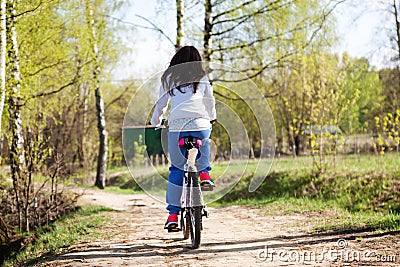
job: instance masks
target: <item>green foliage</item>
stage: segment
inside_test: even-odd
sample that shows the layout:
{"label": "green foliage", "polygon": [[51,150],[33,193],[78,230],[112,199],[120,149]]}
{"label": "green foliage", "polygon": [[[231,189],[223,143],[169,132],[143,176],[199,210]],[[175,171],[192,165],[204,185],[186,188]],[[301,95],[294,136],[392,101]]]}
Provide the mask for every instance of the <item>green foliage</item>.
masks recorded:
{"label": "green foliage", "polygon": [[[246,100],[247,95],[238,95],[240,90],[241,93],[245,92],[244,88],[247,84],[236,83],[234,90],[232,87],[228,89],[221,86],[215,86],[214,90],[217,90],[219,94],[215,97],[231,110],[224,109],[222,116],[224,125],[217,124],[213,126],[212,137],[213,141],[217,144],[218,151],[220,151],[219,158],[226,158],[226,153],[230,154],[231,150],[232,141],[230,138],[234,136],[242,136],[242,126],[244,127],[252,149],[259,153],[261,145],[261,138],[260,127],[253,110],[249,105]],[[236,156],[247,157],[249,152],[248,149],[249,145],[246,140],[242,140],[243,142],[237,146],[240,151],[236,151]],[[220,112],[222,113],[222,106]]]}
{"label": "green foliage", "polygon": [[[29,128],[40,130],[32,134],[39,135],[38,139],[47,140],[52,150],[57,154],[63,154],[65,162],[72,163],[79,162],[79,166],[88,169],[92,169],[96,151],[97,140],[95,117],[94,94],[89,91],[93,83],[92,69],[94,64],[90,58],[91,48],[89,41],[91,32],[87,24],[84,2],[79,0],[65,1],[52,1],[44,3],[38,0],[31,1],[23,0],[18,2],[17,10],[19,14],[17,24],[17,34],[20,45],[19,50],[21,78],[21,105],[24,131]],[[104,96],[106,104],[118,103],[116,96],[122,98],[120,86],[109,85],[109,79],[114,68],[118,63],[118,59],[126,50],[118,32],[124,32],[125,28],[115,24],[110,18],[111,14],[123,6],[123,1],[99,1],[95,0],[96,9],[94,21],[99,39],[99,63],[104,69],[100,78],[101,84],[105,85]],[[111,137],[120,142],[121,129],[112,124],[108,128],[113,129]],[[8,126],[7,111],[2,115],[6,130]],[[109,108],[110,114],[114,115],[117,108]],[[118,119],[120,123],[124,111],[120,110]],[[116,151],[121,159],[123,151]],[[119,128],[119,132],[114,131]]]}
{"label": "green foliage", "polygon": [[383,118],[375,117],[376,127],[377,136],[375,144],[374,144],[377,151],[381,156],[387,151],[394,151],[392,150],[399,151],[400,141],[400,108],[394,113],[389,113],[385,114]]}
{"label": "green foliage", "polygon": [[[122,84],[118,86],[111,84],[104,84],[103,88],[106,93],[104,96],[106,105],[105,106],[105,110],[107,118],[107,130],[109,134],[109,160],[111,164],[121,165],[125,162],[123,153],[122,148],[122,141],[121,124],[124,120],[125,112],[127,111],[126,108],[129,104],[131,97],[137,89],[137,85],[133,84]],[[140,109],[136,109],[136,114],[140,114]]]}
{"label": "green foliage", "polygon": [[134,151],[135,153],[133,158],[133,162],[134,166],[139,166],[144,165],[146,158],[147,160],[146,146],[144,143],[142,134],[141,136],[140,134],[139,137],[138,141],[134,141]]}
{"label": "green foliage", "polygon": [[[56,219],[69,209],[66,205],[71,199],[62,199],[57,187],[59,180],[65,182],[62,176],[77,172],[77,167],[85,168],[87,174],[95,163],[98,137],[96,133],[94,95],[90,90],[94,83],[93,76],[94,63],[91,56],[92,48],[90,41],[91,30],[88,26],[84,2],[79,0],[65,1],[32,1],[23,0],[17,1],[16,12],[17,16],[16,29],[19,46],[19,62],[21,81],[17,105],[12,105],[10,100],[3,117],[3,121],[11,125],[5,125],[7,132],[1,136],[2,144],[2,160],[10,157],[6,145],[14,143],[16,138],[10,134],[15,123],[6,116],[12,116],[16,108],[20,109],[23,124],[20,134],[25,140],[25,152],[21,149],[21,153],[26,159],[21,165],[26,169],[12,168],[14,180],[14,191],[7,191],[5,198],[11,198],[14,193],[17,198],[17,207],[13,206],[7,217],[20,222],[20,229],[25,230],[38,225],[43,221]],[[111,73],[124,49],[117,29],[122,30],[111,22],[110,15],[122,6],[123,1],[97,1],[92,1],[96,9],[93,15],[93,20],[97,30],[99,58],[96,66],[104,69],[101,76],[97,77],[101,84],[107,84],[106,107],[118,101],[115,96],[122,98],[119,86],[108,85]],[[10,84],[16,76],[8,69],[6,82]],[[113,132],[113,137],[121,138],[120,125],[112,124],[113,129],[119,129],[119,133]],[[11,62],[12,54],[9,47],[7,62]],[[8,98],[16,93],[8,90]],[[23,229],[21,225],[23,215],[25,224]],[[40,201],[46,202],[46,206],[42,206]],[[58,216],[53,216],[53,208]],[[39,209],[33,207],[39,203]],[[56,198],[64,203],[57,203]],[[46,189],[49,194],[43,194]],[[123,115],[119,115],[120,122]],[[42,210],[46,215],[41,214]],[[5,176],[9,176],[8,171]]]}
{"label": "green foliage", "polygon": [[43,255],[44,256],[53,255],[61,252],[63,248],[68,247],[78,240],[94,238],[101,235],[99,228],[108,220],[104,213],[111,210],[106,208],[93,206],[81,209],[74,213],[69,215],[50,225],[39,229],[36,234],[36,238],[33,243],[28,243],[22,251],[15,251],[10,260],[5,262],[3,266],[25,266],[26,264],[31,265],[37,263]]}
{"label": "green foliage", "polygon": [[380,113],[381,105],[383,99],[382,90],[383,92],[382,84],[376,71],[372,69],[368,61],[364,58],[359,59],[355,58],[351,58],[345,53],[342,58],[343,63],[343,67],[346,73],[346,79],[343,90],[346,98],[355,100],[343,111],[343,118],[340,123],[341,128],[345,131],[346,134],[360,133],[370,131],[375,127],[373,121],[375,116]]}

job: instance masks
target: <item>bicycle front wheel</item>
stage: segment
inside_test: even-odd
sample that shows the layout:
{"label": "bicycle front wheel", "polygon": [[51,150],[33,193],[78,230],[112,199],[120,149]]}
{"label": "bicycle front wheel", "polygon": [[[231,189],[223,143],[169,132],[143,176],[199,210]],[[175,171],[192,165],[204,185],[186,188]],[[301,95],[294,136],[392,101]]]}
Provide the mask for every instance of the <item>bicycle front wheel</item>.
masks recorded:
{"label": "bicycle front wheel", "polygon": [[182,220],[182,225],[183,237],[185,240],[189,238],[190,234],[190,223],[191,225],[190,218],[190,213],[185,210],[183,212],[181,220]]}
{"label": "bicycle front wheel", "polygon": [[189,212],[190,226],[191,244],[193,249],[197,249],[200,245],[201,237],[201,232],[202,208],[201,206],[197,206],[195,207],[189,208]]}

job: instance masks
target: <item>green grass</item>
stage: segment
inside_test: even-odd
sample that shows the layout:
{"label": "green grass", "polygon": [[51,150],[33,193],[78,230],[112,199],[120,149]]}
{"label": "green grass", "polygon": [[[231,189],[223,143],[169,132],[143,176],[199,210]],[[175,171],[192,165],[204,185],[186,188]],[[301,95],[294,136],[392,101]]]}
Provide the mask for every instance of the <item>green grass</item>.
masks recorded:
{"label": "green grass", "polygon": [[[393,153],[377,157],[373,155],[353,156],[342,156],[337,159],[336,167],[330,166],[324,174],[317,174],[312,167],[312,157],[305,157],[276,159],[269,174],[259,188],[253,193],[248,192],[248,187],[253,175],[246,174],[229,193],[212,205],[216,206],[239,205],[248,205],[254,207],[261,207],[271,214],[331,211],[335,209],[335,214],[330,214],[329,220],[317,223],[316,230],[321,230],[361,228],[389,230],[400,230],[400,154]],[[247,169],[250,172],[254,170],[254,163],[250,163]]]}
{"label": "green grass", "polygon": [[[108,221],[107,216],[103,216],[104,212],[111,211],[108,209],[103,207],[93,206],[87,206],[71,214],[66,216],[55,222],[47,226],[39,228],[35,235],[36,236],[35,241],[16,254],[11,255],[11,259],[6,261],[3,266],[21,266],[32,265],[41,258],[60,253],[67,247],[78,241],[83,241],[95,238],[101,236],[100,227]],[[25,236],[34,235],[29,233],[28,232]]]}
{"label": "green grass", "polygon": [[[143,192],[140,190],[136,190],[129,188],[122,188],[118,186],[108,186],[103,190],[106,192],[118,194],[123,194],[128,195]],[[93,186],[93,188],[97,188],[95,187]]]}
{"label": "green grass", "polygon": [[392,231],[396,231],[400,230],[400,215],[389,212],[368,212],[370,211],[353,213],[343,210],[339,210],[335,216],[325,218],[314,226],[314,230],[318,232],[321,231],[345,231],[357,229],[362,230],[373,230]]}

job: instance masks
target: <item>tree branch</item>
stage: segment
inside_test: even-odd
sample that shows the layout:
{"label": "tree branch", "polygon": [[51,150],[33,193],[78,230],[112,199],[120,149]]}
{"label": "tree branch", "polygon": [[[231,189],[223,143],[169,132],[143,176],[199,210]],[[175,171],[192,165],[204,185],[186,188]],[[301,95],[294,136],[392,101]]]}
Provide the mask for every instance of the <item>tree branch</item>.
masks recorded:
{"label": "tree branch", "polygon": [[279,8],[281,8],[290,4],[294,2],[293,1],[284,3],[273,8],[270,7],[280,2],[282,0],[276,0],[275,2],[271,3],[260,8],[256,11],[250,14],[243,15],[239,17],[232,18],[223,20],[219,20],[213,23],[216,25],[223,23],[231,22],[235,22],[239,20],[246,19],[253,17],[258,14],[259,14],[276,10]]}
{"label": "tree branch", "polygon": [[[318,31],[322,28],[323,23],[325,22],[327,18],[339,4],[340,4],[345,2],[349,0],[342,0],[334,1],[336,0],[331,0],[325,7],[326,10],[330,3],[335,2],[335,4],[329,9],[324,11],[322,17],[321,16],[322,21],[321,23],[321,20],[315,20],[309,24],[305,23],[306,19],[298,23],[297,26],[285,32],[280,33],[273,36],[269,36],[262,38],[260,38],[249,43],[239,44],[234,46],[226,47],[222,47],[217,49],[213,49],[213,53],[216,52],[229,51],[237,49],[242,49],[246,47],[249,47],[257,43],[259,43],[272,39],[278,38],[294,32],[308,28],[316,24],[319,24],[317,29],[315,30]],[[314,36],[314,33],[311,35]]]}
{"label": "tree branch", "polygon": [[[235,101],[241,101],[239,100],[246,101],[251,101],[260,100],[260,98],[250,98],[232,97],[228,96],[221,93],[215,90],[214,89],[214,94],[219,96],[225,99]],[[278,93],[272,93],[274,94],[270,94],[262,95],[266,98],[272,98],[278,96]]]}
{"label": "tree branch", "polygon": [[19,17],[25,15],[25,14],[35,12],[37,10],[41,7],[43,3],[47,4],[52,2],[55,0],[51,0],[47,2],[41,1],[40,2],[37,6],[32,9],[28,10],[25,11],[16,15],[15,17]]}
{"label": "tree branch", "polygon": [[163,36],[175,47],[175,44],[167,34],[154,23],[148,19],[140,15],[136,14],[135,16],[140,18],[144,20],[149,23],[149,24],[153,26],[153,28],[148,28],[156,31],[157,31]]}
{"label": "tree branch", "polygon": [[27,100],[27,101],[33,99],[40,97],[42,97],[52,95],[60,92],[66,88],[76,83],[77,79],[75,76],[74,79],[73,79],[68,83],[55,90],[47,92],[42,92],[32,96],[28,99]]}
{"label": "tree branch", "polygon": [[[246,22],[250,19],[257,15],[276,10],[280,8],[282,8],[292,3],[293,2],[288,2],[277,6],[275,6],[271,8],[270,5],[267,5],[250,14],[244,15],[238,18],[235,18],[221,21],[221,23],[224,22],[229,22],[239,20],[241,19],[241,21],[237,22],[231,27],[220,32],[211,34],[214,36],[222,35],[231,31],[235,29],[240,25]],[[277,3],[281,0],[277,0],[273,4]],[[219,20],[218,22],[214,23],[214,25],[219,24]]]}
{"label": "tree branch", "polygon": [[229,51],[232,50],[238,49],[242,49],[246,47],[249,47],[257,43],[263,42],[268,40],[277,38],[294,32],[300,30],[304,29],[308,26],[303,26],[305,25],[297,27],[296,27],[285,32],[271,36],[264,37],[253,41],[249,43],[240,44],[235,46],[226,47],[222,47],[217,49],[214,49],[213,52]]}
{"label": "tree branch", "polygon": [[158,32],[163,36],[175,47],[175,44],[169,36],[160,28],[154,23],[148,19],[140,15],[136,14],[135,16],[145,21],[151,25],[152,27],[145,26],[131,22],[123,20],[119,18],[113,17],[115,16],[105,15],[105,16],[121,23],[144,29],[153,30]]}
{"label": "tree branch", "polygon": [[128,21],[123,20],[110,15],[103,15],[103,16],[111,19],[121,23],[129,25],[140,28],[152,30],[155,30],[154,27],[149,27],[138,24]]}
{"label": "tree branch", "polygon": [[[283,55],[277,59],[264,65],[254,73],[246,78],[235,80],[214,79],[216,80],[214,81],[236,82],[245,81],[245,80],[254,78],[258,76],[263,73],[266,69],[270,68],[275,65],[275,66],[280,63],[285,59],[295,54],[299,51],[302,50],[310,45],[317,34],[322,28],[328,17],[339,4],[344,2],[347,0],[341,0],[336,2],[334,6],[326,11],[327,10],[324,10],[320,20],[317,20],[310,24],[313,25],[318,22],[319,22],[319,26],[313,31],[308,41],[307,41],[302,45],[296,49],[294,49],[291,51]],[[325,7],[329,7],[329,3],[325,6]],[[244,72],[246,71],[241,71]]]}
{"label": "tree branch", "polygon": [[105,106],[105,110],[106,110],[113,104],[118,101],[127,93],[129,89],[135,82],[136,81],[133,81],[124,88],[122,93],[111,101]]}
{"label": "tree branch", "polygon": [[219,5],[225,1],[226,0],[218,0],[220,1],[216,0],[215,0],[213,4],[212,3],[212,7],[215,7]]}
{"label": "tree branch", "polygon": [[58,62],[45,66],[32,73],[30,73],[26,74],[27,77],[31,77],[36,75],[42,71],[46,70],[47,69],[51,68],[60,64],[66,63],[66,61],[61,61],[59,60]]}
{"label": "tree branch", "polygon": [[233,12],[242,8],[252,3],[258,1],[256,0],[250,0],[246,2],[245,2],[240,5],[233,8],[229,10],[227,10],[221,13],[217,14],[214,17],[213,15],[213,20],[217,19],[217,18],[225,15],[229,13]]}

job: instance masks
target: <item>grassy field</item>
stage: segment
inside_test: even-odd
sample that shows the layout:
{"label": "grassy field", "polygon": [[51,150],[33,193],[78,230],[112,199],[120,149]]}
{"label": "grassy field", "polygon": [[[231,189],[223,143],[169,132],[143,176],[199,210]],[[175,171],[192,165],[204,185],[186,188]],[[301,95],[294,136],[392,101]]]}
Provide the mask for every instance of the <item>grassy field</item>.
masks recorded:
{"label": "grassy field", "polygon": [[[312,158],[306,157],[276,159],[269,174],[259,188],[253,193],[248,192],[248,186],[252,177],[251,172],[255,170],[256,162],[250,163],[246,170],[246,174],[229,193],[212,205],[245,205],[261,207],[268,213],[273,214],[279,213],[318,212],[327,211],[332,212],[321,225],[316,226],[314,230],[329,230],[333,229],[342,230],[357,228],[396,230],[400,229],[400,154],[387,154],[383,156],[368,155],[358,156],[343,156],[339,157],[335,168],[331,167],[327,172],[317,175],[312,166]],[[224,166],[215,166],[216,174],[220,170]]]}
{"label": "grassy field", "polygon": [[[212,176],[219,187],[226,186],[228,180],[233,188],[221,198],[209,204],[214,206],[245,205],[262,208],[267,214],[313,212],[330,212],[329,217],[313,229],[318,231],[336,229],[344,229],[359,228],[400,230],[400,154],[393,153],[382,156],[368,155],[352,155],[338,156],[334,167],[333,159],[329,160],[330,164],[324,174],[317,174],[313,166],[311,157],[283,158],[274,159],[269,173],[259,188],[255,192],[249,193],[248,188],[257,166],[269,167],[265,164],[271,164],[271,160],[251,160],[247,161],[217,162],[213,164]],[[137,192],[140,188],[131,177],[129,173],[116,178],[108,190],[115,192],[128,193]],[[168,168],[158,170],[166,180],[168,175]],[[156,175],[152,174],[140,178],[150,182]],[[265,177],[255,177],[261,179]]]}

